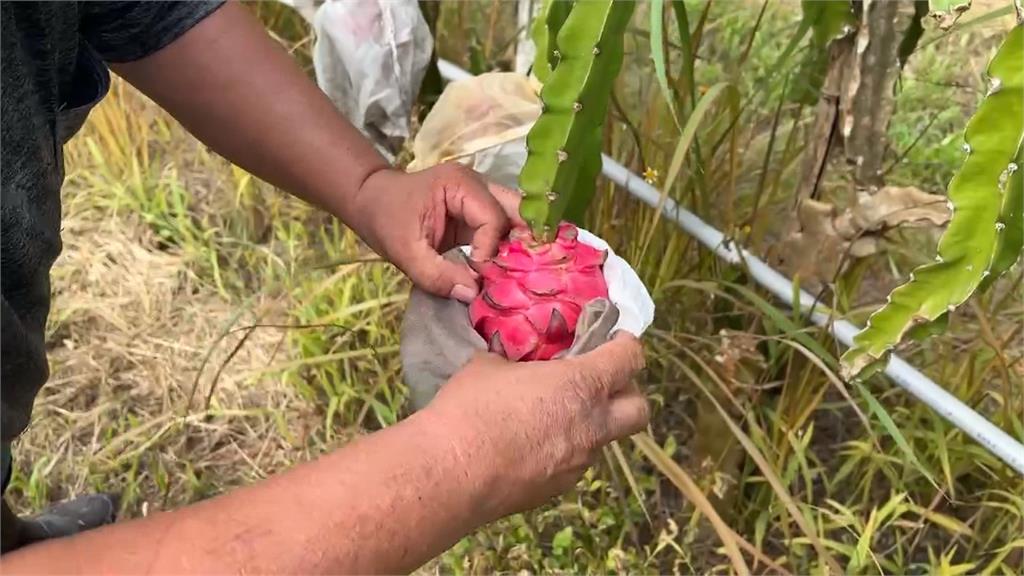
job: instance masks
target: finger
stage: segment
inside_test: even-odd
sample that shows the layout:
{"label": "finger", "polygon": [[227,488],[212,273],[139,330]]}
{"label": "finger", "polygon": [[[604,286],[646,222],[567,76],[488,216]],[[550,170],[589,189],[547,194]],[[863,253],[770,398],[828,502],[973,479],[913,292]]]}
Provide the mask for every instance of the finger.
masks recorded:
{"label": "finger", "polygon": [[522,218],[519,213],[519,207],[522,197],[520,193],[514,190],[492,182],[487,182],[488,189],[502,207],[513,226],[526,226],[526,222]]}
{"label": "finger", "polygon": [[454,172],[457,176],[444,184],[445,204],[448,217],[460,224],[458,236],[470,235],[471,257],[475,260],[487,260],[496,254],[499,241],[506,236],[509,228],[509,220],[504,209],[489,191],[481,178],[473,171],[460,167]]}
{"label": "finger", "polygon": [[615,397],[609,406],[608,431],[609,436],[606,441],[618,440],[633,435],[646,429],[650,416],[650,409],[647,400],[638,389],[632,392]]}
{"label": "finger", "polygon": [[417,241],[410,249],[405,272],[418,287],[430,293],[447,298],[452,298],[468,303],[478,294],[478,286],[476,275],[463,263],[457,263],[446,259],[425,241]]}
{"label": "finger", "polygon": [[488,368],[501,367],[506,368],[514,363],[500,355],[483,350],[474,353],[468,365],[478,366]]}
{"label": "finger", "polygon": [[579,365],[584,381],[592,384],[596,392],[612,396],[625,390],[631,385],[632,379],[644,366],[644,356],[639,340],[627,333],[621,331],[613,339],[589,352],[575,358]]}

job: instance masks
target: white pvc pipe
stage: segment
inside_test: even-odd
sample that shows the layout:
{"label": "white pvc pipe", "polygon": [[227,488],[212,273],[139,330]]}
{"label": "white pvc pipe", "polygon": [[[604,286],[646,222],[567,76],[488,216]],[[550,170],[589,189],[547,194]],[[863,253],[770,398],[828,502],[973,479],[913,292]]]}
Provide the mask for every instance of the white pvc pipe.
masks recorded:
{"label": "white pvc pipe", "polygon": [[[892,355],[884,371],[894,382],[967,434],[1022,475],[1024,475],[1024,445],[965,404],[896,355]],[[784,302],[791,302],[794,286],[790,280],[732,241],[727,241],[725,235],[679,205],[670,198],[665,198],[661,208],[662,213],[720,258],[732,264],[743,264],[755,281]],[[642,178],[608,156],[603,154],[603,175],[649,206],[657,209],[661,200],[661,193]],[[828,329],[840,343],[849,347],[860,328],[850,322],[813,310],[817,299],[801,289],[798,296],[802,311],[809,314],[814,324]],[[448,80],[458,80],[473,76],[447,60],[438,60],[440,74]]]}

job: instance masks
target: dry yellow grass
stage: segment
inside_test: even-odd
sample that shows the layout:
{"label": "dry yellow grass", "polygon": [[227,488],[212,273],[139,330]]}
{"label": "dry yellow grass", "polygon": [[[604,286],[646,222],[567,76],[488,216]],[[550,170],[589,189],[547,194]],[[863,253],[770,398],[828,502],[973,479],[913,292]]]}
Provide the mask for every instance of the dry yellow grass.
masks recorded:
{"label": "dry yellow grass", "polygon": [[[63,251],[52,272],[53,302],[47,337],[52,377],[38,398],[30,427],[15,445],[15,473],[8,494],[15,509],[28,512],[52,501],[98,489],[124,493],[124,517],[181,505],[266,476],[327,447],[309,437],[323,426],[323,406],[314,398],[304,397],[287,375],[273,366],[302,361],[284,329],[239,330],[254,323],[288,325],[292,298],[288,290],[233,289],[245,275],[278,277],[253,265],[267,259],[275,246],[247,247],[250,258],[222,262],[227,268],[217,271],[209,263],[220,259],[199,239],[192,238],[196,210],[210,210],[237,201],[231,178],[238,175],[227,164],[200,151],[200,147],[153,104],[118,82],[111,96],[94,113],[88,125],[67,150],[69,173],[64,192]],[[156,195],[169,193],[163,183],[189,189],[187,218],[177,221],[158,211],[144,213],[132,189]],[[302,215],[307,209],[269,189],[259,190],[267,195],[256,207],[236,206],[235,217],[280,206]],[[219,231],[222,240],[233,240],[225,230]]]}
{"label": "dry yellow grass", "polygon": [[[35,490],[24,490],[16,480],[13,492],[20,507],[27,507],[26,499],[50,500],[99,488],[138,491],[126,512],[130,514],[177,505],[230,486],[252,482],[302,456],[301,429],[313,408],[280,378],[245,375],[288,353],[278,332],[255,331],[221,376],[208,410],[203,406],[212,376],[242,333],[231,334],[214,352],[190,407],[189,403],[200,366],[217,337],[231,325],[238,309],[208,287],[198,283],[182,255],[157,249],[153,233],[135,222],[88,211],[65,218],[65,250],[54,270],[54,306],[49,339],[52,376],[36,404],[32,425],[15,447],[20,471],[41,466],[45,474]],[[255,307],[273,308],[277,303],[265,300]]]}

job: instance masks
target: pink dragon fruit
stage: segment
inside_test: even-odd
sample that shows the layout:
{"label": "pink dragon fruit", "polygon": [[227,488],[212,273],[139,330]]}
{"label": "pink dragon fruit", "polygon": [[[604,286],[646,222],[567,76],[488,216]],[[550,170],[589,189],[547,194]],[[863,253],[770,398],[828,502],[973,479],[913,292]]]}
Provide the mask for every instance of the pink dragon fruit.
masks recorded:
{"label": "pink dragon fruit", "polygon": [[469,307],[470,320],[474,328],[487,341],[490,351],[514,361],[548,360],[572,345],[578,317],[586,304],[595,299],[609,296],[602,269],[607,253],[577,241],[578,229],[571,224],[561,223],[554,241],[548,244],[537,244],[528,228],[516,228],[499,246],[497,255],[491,260],[474,266],[482,278],[482,291]]}

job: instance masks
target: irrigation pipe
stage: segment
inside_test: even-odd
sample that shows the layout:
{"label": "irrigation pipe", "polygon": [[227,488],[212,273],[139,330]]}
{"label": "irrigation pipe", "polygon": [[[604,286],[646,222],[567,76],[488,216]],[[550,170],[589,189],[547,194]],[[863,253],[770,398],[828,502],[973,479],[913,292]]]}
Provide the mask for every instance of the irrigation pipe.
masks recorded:
{"label": "irrigation pipe", "polygon": [[[642,178],[608,156],[603,154],[603,175],[652,208],[658,209],[659,205],[664,216],[672,221],[723,260],[735,265],[743,265],[753,280],[784,302],[791,302],[794,292],[794,286],[791,280],[769,266],[763,261],[727,239],[724,234],[679,205],[670,198],[661,199],[661,193]],[[924,403],[1018,472],[1024,477],[1024,445],[965,404],[898,356],[892,355],[884,371],[893,381],[913,396]],[[854,335],[861,331],[858,326],[815,310],[817,299],[801,289],[798,294],[800,307],[816,325],[828,329],[839,342],[848,347],[852,345]],[[473,77],[470,73],[448,61],[439,59],[437,65],[442,76],[450,81]]]}

